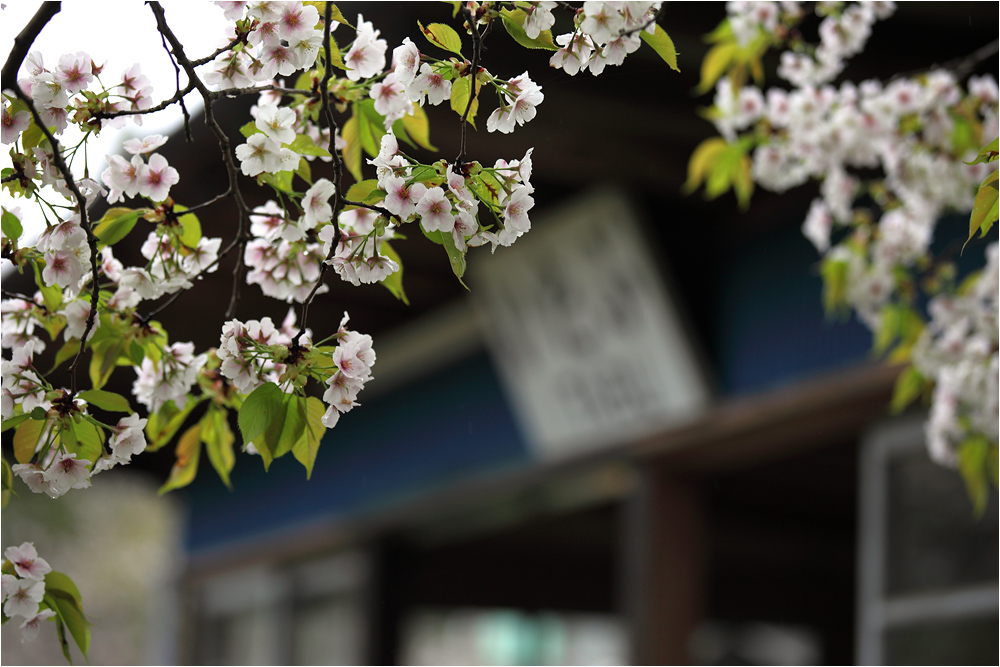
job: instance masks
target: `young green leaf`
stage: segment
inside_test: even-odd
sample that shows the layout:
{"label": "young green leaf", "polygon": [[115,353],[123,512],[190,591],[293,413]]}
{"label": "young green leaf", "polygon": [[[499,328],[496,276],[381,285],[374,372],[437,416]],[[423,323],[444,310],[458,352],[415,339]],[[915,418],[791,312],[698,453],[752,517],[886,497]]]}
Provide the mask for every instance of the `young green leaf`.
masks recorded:
{"label": "young green leaf", "polygon": [[[187,248],[196,248],[202,237],[202,232],[200,222],[196,215],[191,213],[178,216],[178,221],[182,227],[182,231],[180,236],[180,240]],[[174,208],[175,212],[181,213],[187,210],[185,206],[175,205]]]}
{"label": "young green leaf", "polygon": [[310,478],[321,441],[326,429],[322,422],[322,417],[325,411],[325,407],[321,400],[314,397],[307,397],[305,404],[305,426],[301,436],[292,448],[293,456],[307,469],[307,479]]}
{"label": "young green leaf", "polygon": [[307,135],[297,135],[293,141],[288,146],[291,150],[301,155],[329,157],[330,153],[326,148],[320,147],[315,144],[312,138]]}
{"label": "young green leaf", "polygon": [[209,460],[223,482],[228,488],[232,489],[229,475],[235,464],[235,456],[233,446],[235,438],[229,425],[226,410],[212,406],[206,413],[200,422],[201,426],[200,437],[205,446]]}
{"label": "young green leaf", "polygon": [[133,229],[139,218],[147,213],[149,209],[140,209],[136,210],[122,207],[115,207],[108,210],[101,219],[94,225],[94,233],[100,242],[108,246],[114,245],[121,240]]}
{"label": "young green leaf", "polygon": [[[452,110],[461,117],[465,112],[468,106],[471,89],[471,85],[470,77],[466,76],[462,76],[453,82],[450,100]],[[469,110],[467,120],[469,124],[475,127],[474,121],[478,110],[479,101],[478,96],[473,101]],[[477,78],[476,85],[477,94],[481,85]]]}
{"label": "young green leaf", "polygon": [[106,411],[115,412],[122,412],[131,413],[132,409],[127,399],[119,394],[102,390],[93,389],[80,392],[79,397],[88,403]]}
{"label": "young green leaf", "polygon": [[412,114],[405,115],[401,120],[403,127],[417,145],[429,151],[437,151],[438,149],[430,143],[429,134],[429,122],[426,114],[422,107],[413,104],[412,110]]}
{"label": "young green leaf", "polygon": [[356,181],[362,181],[362,150],[357,110],[343,125],[341,135],[346,145],[342,152],[344,163],[347,169]]}
{"label": "young green leaf", "polygon": [[380,249],[381,253],[388,257],[398,265],[399,269],[382,280],[381,284],[387,288],[396,298],[409,306],[409,302],[404,290],[402,281],[403,275],[403,265],[401,259],[397,253],[388,242],[383,242]]}
{"label": "young green leaf", "polygon": [[262,385],[249,394],[239,411],[238,424],[244,443],[251,442],[263,434],[270,424],[282,415],[284,407],[283,402],[284,394],[278,386],[271,381]]}
{"label": "young green leaf", "polygon": [[982,435],[975,435],[966,440],[958,447],[958,464],[959,470],[965,482],[967,492],[974,509],[977,518],[981,518],[985,509],[989,493],[989,487],[987,467],[987,460],[990,444],[986,437]]}
{"label": "young green leaf", "polygon": [[179,440],[175,450],[176,459],[167,481],[160,487],[159,494],[163,494],[169,491],[186,486],[192,482],[196,476],[199,460],[201,446],[200,437],[201,424],[198,423],[186,430]]}
{"label": "young green leaf", "polygon": [[0,226],[5,237],[16,240],[22,235],[23,229],[20,220],[12,213],[3,208],[2,215],[0,219]]}
{"label": "young green leaf", "polygon": [[673,41],[661,26],[656,24],[655,31],[652,35],[644,30],[640,33],[641,38],[654,49],[672,70],[680,72],[677,62],[677,53]]}
{"label": "young green leaf", "polygon": [[15,458],[17,462],[22,464],[29,463],[34,453],[43,432],[47,424],[47,421],[37,421],[32,419],[24,422],[19,425],[15,431],[13,438],[13,442]]}
{"label": "young green leaf", "polygon": [[461,39],[454,29],[447,25],[439,23],[432,23],[425,27],[418,20],[418,25],[421,31],[431,43],[445,50],[461,56],[462,46]]}
{"label": "young green leaf", "polygon": [[970,220],[969,234],[966,244],[974,237],[977,231],[981,231],[981,236],[984,236],[998,219],[998,178],[1000,172],[994,171],[986,177],[980,186],[976,196]]}
{"label": "young green leaf", "polygon": [[926,384],[926,380],[921,373],[917,370],[915,366],[908,366],[898,377],[895,384],[893,394],[891,401],[891,412],[894,414],[899,414],[917,398],[923,391]]}
{"label": "young green leaf", "polygon": [[503,24],[509,35],[520,45],[526,48],[555,51],[559,49],[552,40],[551,30],[540,31],[538,38],[530,38],[523,27],[527,15],[522,9],[505,9],[500,12]]}

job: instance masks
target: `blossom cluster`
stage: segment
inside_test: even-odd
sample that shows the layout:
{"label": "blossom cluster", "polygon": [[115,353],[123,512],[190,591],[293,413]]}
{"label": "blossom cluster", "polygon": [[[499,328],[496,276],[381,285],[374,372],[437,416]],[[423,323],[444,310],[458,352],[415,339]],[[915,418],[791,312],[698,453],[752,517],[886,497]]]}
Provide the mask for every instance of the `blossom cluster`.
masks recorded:
{"label": "blossom cluster", "polygon": [[[892,3],[817,4],[821,16],[819,45],[798,44],[782,53],[779,75],[794,86],[791,90],[737,85],[726,76],[719,80],[710,117],[730,146],[750,146],[753,180],[766,189],[781,192],[811,180],[820,182],[820,196],[813,201],[801,230],[823,256],[828,290],[854,309],[861,321],[887,339],[902,333],[892,329],[899,307],[914,309],[913,294],[922,277],[936,270],[928,260],[938,220],[949,211],[971,211],[977,187],[998,163],[975,160],[980,147],[998,134],[998,84],[991,75],[970,77],[964,86],[949,70],[935,69],[919,75],[896,77],[886,84],[875,80],[829,84],[843,69],[845,60],[862,50],[876,20],[887,18],[895,10]],[[964,294],[946,289],[932,298],[929,307],[931,320],[911,353],[916,369],[935,385],[928,431],[929,449],[936,460],[954,465],[959,444],[976,432],[997,443],[997,307],[996,246],[987,249],[987,269]],[[756,41],[781,43],[787,27],[803,19],[804,9],[799,3],[729,2],[727,23],[738,43],[745,47]]]}
{"label": "blossom cluster", "polygon": [[[230,320],[223,327],[217,354],[221,363],[220,372],[228,378],[239,393],[248,394],[266,382],[273,382],[281,386],[284,364],[275,361],[275,353],[280,346],[284,355],[296,334],[294,310],[290,310],[280,328],[275,327],[271,318],[265,317],[260,320],[250,320],[244,323],[238,320]],[[307,345],[310,340],[310,332],[305,332],[300,340],[301,345]]]}
{"label": "blossom cluster", "polygon": [[[414,175],[418,167],[426,174],[427,166],[414,163],[400,150],[395,136],[390,132],[383,137],[379,155],[368,162],[376,167],[378,187],[387,193],[381,204],[401,223],[418,220],[425,233],[440,233],[449,235],[454,246],[462,252],[489,242],[494,246],[509,246],[530,229],[529,211],[534,205],[530,180],[532,169],[531,148],[521,160],[497,160],[492,168],[483,167],[477,163],[457,167],[451,164],[438,163],[432,176],[423,181]],[[502,226],[495,230],[484,229],[479,223],[480,202],[492,209],[498,218],[502,217]]]}
{"label": "blossom cluster", "polygon": [[[626,57],[641,46],[641,32],[655,33],[655,17],[660,8],[661,2],[608,2],[586,1],[577,15],[574,32],[558,35],[554,40],[561,48],[550,58],[550,65],[571,75],[588,69],[595,76],[601,74],[607,65],[621,65]],[[537,37],[540,31],[550,28],[556,23],[552,11],[559,3],[548,1],[532,3],[524,28],[529,37]]]}
{"label": "blossom cluster", "polygon": [[372,377],[372,367],[376,359],[371,336],[347,329],[349,317],[346,311],[336,334],[338,345],[331,355],[335,369],[326,382],[328,388],[322,398],[329,406],[322,418],[323,425],[332,429],[339,421],[340,415],[359,405],[356,400],[359,393]]}
{"label": "blossom cluster", "polygon": [[25,542],[18,547],[9,547],[4,552],[5,562],[11,564],[15,574],[2,574],[2,592],[3,614],[8,619],[21,618],[22,641],[32,641],[37,638],[41,622],[56,615],[52,609],[39,610],[39,606],[44,597],[46,588],[45,577],[52,569],[44,559],[39,557],[33,543]]}
{"label": "blossom cluster", "polygon": [[160,358],[156,360],[147,355],[136,369],[137,377],[133,384],[133,392],[137,401],[145,406],[151,413],[159,410],[166,402],[171,401],[179,408],[183,408],[188,400],[188,395],[207,359],[206,353],[194,355],[194,344],[189,342],[178,342],[165,347]]}
{"label": "blossom cluster", "polygon": [[932,457],[940,463],[954,467],[958,464],[957,452],[960,445],[975,433],[991,434],[996,438],[1000,403],[997,398],[1000,381],[998,357],[998,286],[1000,279],[998,272],[998,245],[994,242],[986,249],[987,263],[981,274],[958,295],[937,295],[929,304],[931,319],[914,349],[913,356],[914,365],[924,376],[935,381],[932,407],[927,427],[928,447]]}
{"label": "blossom cluster", "polygon": [[225,51],[214,59],[204,77],[206,84],[226,88],[244,88],[256,83],[267,82],[278,76],[289,76],[300,70],[312,68],[322,45],[322,30],[315,29],[320,17],[315,7],[294,0],[287,2],[215,2],[224,9],[226,20],[239,21],[233,34],[227,36],[226,44],[233,43],[238,35],[247,40],[238,47]]}

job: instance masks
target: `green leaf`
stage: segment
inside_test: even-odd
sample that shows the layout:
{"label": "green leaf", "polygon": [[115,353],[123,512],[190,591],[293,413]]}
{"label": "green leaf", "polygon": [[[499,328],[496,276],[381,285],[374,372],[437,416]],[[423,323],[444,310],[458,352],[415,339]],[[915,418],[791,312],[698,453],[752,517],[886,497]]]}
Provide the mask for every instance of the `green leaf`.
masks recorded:
{"label": "green leaf", "polygon": [[244,443],[252,442],[261,435],[276,418],[283,418],[283,404],[284,394],[274,382],[268,382],[255,389],[245,400],[239,411],[238,424]]}
{"label": "green leaf", "polygon": [[114,245],[126,237],[136,224],[139,218],[147,213],[149,209],[133,209],[122,207],[116,207],[108,210],[101,219],[94,225],[94,233],[98,240],[107,246]]}
{"label": "green leaf", "polygon": [[413,105],[412,110],[412,114],[406,115],[400,121],[406,131],[416,144],[425,149],[431,151],[437,151],[438,149],[430,143],[429,132],[430,131],[428,118],[423,108],[417,105]]}
{"label": "green leaf", "polygon": [[18,240],[23,232],[23,229],[20,220],[12,213],[3,208],[2,215],[0,219],[0,226],[5,237],[9,239]]}
{"label": "green leaf", "polygon": [[382,280],[381,284],[387,288],[398,300],[402,301],[406,305],[410,305],[404,290],[402,281],[403,277],[403,266],[402,261],[398,254],[388,242],[382,242],[380,249],[380,253],[386,256],[390,259],[398,264],[399,269]]}
{"label": "green leaf", "polygon": [[326,429],[321,420],[325,410],[323,402],[314,397],[307,397],[305,404],[305,425],[301,436],[292,448],[293,456],[307,469],[307,479],[310,478],[321,441]]}
{"label": "green leaf", "polygon": [[357,182],[348,189],[345,195],[346,200],[366,203],[371,193],[378,189],[378,181],[375,179],[368,179],[363,181]]}
{"label": "green leaf", "polygon": [[387,133],[384,126],[384,117],[374,109],[374,100],[366,99],[354,105],[359,119],[359,135],[363,149],[370,157],[376,157],[380,150],[382,137]]}
{"label": "green leaf", "polygon": [[6,458],[2,458],[2,484],[0,484],[0,509],[5,508],[9,502],[12,495],[14,495],[13,489],[13,475],[11,467]]}
{"label": "green leaf", "polygon": [[32,119],[30,126],[21,135],[22,146],[26,153],[30,153],[32,148],[39,146],[44,141],[48,142],[41,130]]}
{"label": "green leaf", "polygon": [[200,437],[206,448],[206,452],[212,465],[225,485],[232,490],[229,474],[236,463],[233,445],[235,438],[229,425],[226,410],[212,406],[206,413],[200,422],[201,426]]}
{"label": "green leaf", "polygon": [[30,462],[34,454],[39,441],[48,422],[44,421],[29,420],[22,423],[17,427],[13,437],[13,442],[15,459],[18,463],[25,464]]}
{"label": "green leaf", "polygon": [[68,453],[76,454],[77,460],[86,460],[92,464],[96,462],[103,452],[103,431],[88,420],[84,420],[79,423],[71,423],[71,426],[60,433],[60,437],[68,435],[67,431],[72,431],[71,437],[64,440]]}
{"label": "green leaf", "polygon": [[317,146],[314,142],[312,138],[307,135],[301,134],[295,137],[291,144],[288,144],[288,148],[301,155],[328,157],[332,154],[325,148]]}
{"label": "green leaf", "polygon": [[29,413],[16,415],[2,421],[2,426],[0,426],[0,432],[5,432],[10,429],[15,427],[33,416]]}
{"label": "green leaf", "polygon": [[268,185],[277,191],[286,194],[294,194],[295,192],[293,185],[294,175],[294,171],[283,171],[274,174],[266,173],[262,173],[257,177],[260,184]]}
{"label": "green leaf", "polygon": [[987,477],[987,460],[990,444],[985,435],[977,435],[969,438],[960,445],[958,451],[958,458],[959,470],[965,482],[967,492],[974,509],[977,518],[981,518],[985,509],[989,492],[989,485]]}
{"label": "green leaf", "polygon": [[846,261],[833,259],[829,256],[823,259],[820,270],[823,280],[823,303],[825,313],[830,316],[843,311],[847,303],[847,293],[849,266]]}
{"label": "green leaf", "polygon": [[87,620],[83,611],[82,598],[78,589],[72,580],[64,574],[51,570],[45,577],[45,601],[57,614],[60,621],[65,624],[80,651],[86,657],[89,650],[90,640],[90,624]]}
{"label": "green leaf", "polygon": [[[179,239],[187,248],[196,248],[202,237],[202,231],[200,222],[196,215],[192,213],[188,213],[177,217],[182,229]],[[179,205],[175,205],[173,210],[177,213],[182,213],[188,209]]]}
{"label": "green leaf", "polygon": [[145,430],[148,438],[148,443],[146,451],[157,451],[169,443],[193,410],[200,401],[188,400],[184,408],[180,409],[171,401],[162,406],[158,412],[149,415]]}
{"label": "green leaf", "polygon": [[657,24],[654,35],[643,30],[640,34],[642,40],[652,47],[656,52],[667,64],[672,69],[677,72],[680,72],[677,62],[677,53],[673,41],[661,26]]}
{"label": "green leaf", "polygon": [[311,186],[313,183],[310,164],[305,158],[301,158],[294,174],[299,176],[304,181]]}
{"label": "green leaf", "polygon": [[[306,425],[306,407],[304,399],[294,394],[289,394],[285,402],[286,409],[280,432],[275,429],[276,437],[271,433],[271,451],[274,459],[278,458],[289,452],[302,436]],[[270,435],[265,431],[265,437]]]}
{"label": "green leaf", "polygon": [[362,151],[357,111],[343,124],[341,135],[346,145],[342,152],[345,166],[356,181],[362,181]]}
{"label": "green leaf", "polygon": [[975,159],[970,162],[966,162],[966,164],[971,165],[979,163],[987,163],[997,160],[1000,155],[1000,138],[993,140],[991,143],[981,149]]}
{"label": "green leaf", "polygon": [[456,247],[453,235],[449,233],[441,233],[442,244],[446,249],[453,272],[459,280],[460,284],[468,290],[468,288],[462,280],[466,269],[465,253],[461,251]]}
{"label": "green leaf", "polygon": [[[301,4],[316,7],[321,21],[325,14],[325,7],[328,3],[321,0],[306,0]],[[332,5],[331,10],[331,20],[335,21],[353,28],[351,24],[345,20],[341,12],[336,5]]]}
{"label": "green leaf", "polygon": [[553,41],[551,31],[547,30],[540,32],[538,38],[529,38],[523,26],[528,15],[522,9],[503,9],[501,15],[504,26],[509,35],[520,45],[526,48],[555,51],[559,49]]}
{"label": "green leaf", "polygon": [[121,338],[104,339],[93,345],[89,373],[93,389],[99,389],[105,385],[116,366],[119,355],[126,349],[127,342]]}
{"label": "green leaf", "polygon": [[78,396],[88,403],[93,405],[103,410],[111,412],[122,412],[131,413],[132,409],[127,398],[119,394],[102,390],[94,389],[81,392]]}
{"label": "green leaf", "polygon": [[193,481],[197,473],[201,445],[200,440],[201,423],[198,423],[186,430],[179,440],[175,450],[176,460],[172,468],[168,479],[158,491],[161,495],[169,491],[186,486]]}
{"label": "green leaf", "polygon": [[708,92],[725,72],[735,57],[739,48],[736,42],[719,44],[710,49],[703,60],[701,70],[701,80],[696,90],[701,94]]}
{"label": "green leaf", "polygon": [[425,27],[418,21],[418,25],[421,31],[428,40],[433,44],[447,51],[460,55],[462,50],[462,43],[460,37],[450,26],[439,23],[433,23]]}
{"label": "green leaf", "polygon": [[[64,656],[68,663],[72,665],[72,657],[70,652],[69,643],[65,636],[66,630],[65,624],[58,612],[54,619],[56,624],[57,637]],[[54,600],[46,601],[43,597],[43,601],[51,608],[57,611],[58,607]],[[4,615],[2,619],[6,620],[8,618]]]}
{"label": "green leaf", "polygon": [[1000,172],[994,171],[985,178],[978,190],[970,220],[969,236],[965,244],[972,240],[977,231],[981,230],[983,237],[998,218],[998,178]]}
{"label": "green leaf", "polygon": [[682,189],[685,194],[689,194],[695,191],[705,180],[708,174],[712,172],[721,154],[726,150],[728,143],[722,137],[713,137],[703,141],[695,150],[689,159],[687,180]]}
{"label": "green leaf", "polygon": [[[468,104],[471,88],[471,77],[467,76],[462,76],[453,82],[450,100],[451,107],[460,117],[464,114]],[[475,127],[474,121],[478,110],[479,102],[478,97],[473,100],[467,119],[468,122]],[[481,85],[477,79],[476,85],[477,93]]]}
{"label": "green leaf", "polygon": [[892,414],[899,414],[917,398],[923,391],[926,385],[926,379],[915,367],[911,365],[901,372],[896,381],[890,406]]}
{"label": "green leaf", "polygon": [[42,272],[41,263],[36,261],[32,263],[36,284],[43,297],[43,302],[47,309],[51,312],[58,310],[62,304],[63,300],[63,290],[57,285],[50,285],[46,284],[42,276]]}
{"label": "green leaf", "polygon": [[66,575],[60,572],[52,570],[44,576],[46,592],[59,592],[70,598],[82,610],[82,597],[75,583]]}
{"label": "green leaf", "polygon": [[47,374],[52,372],[62,364],[68,360],[74,357],[78,354],[81,344],[80,339],[71,339],[62,346],[57,353],[52,367]]}
{"label": "green leaf", "polygon": [[257,133],[262,133],[262,130],[256,126],[256,121],[250,121],[244,125],[240,128],[240,132],[246,139]]}

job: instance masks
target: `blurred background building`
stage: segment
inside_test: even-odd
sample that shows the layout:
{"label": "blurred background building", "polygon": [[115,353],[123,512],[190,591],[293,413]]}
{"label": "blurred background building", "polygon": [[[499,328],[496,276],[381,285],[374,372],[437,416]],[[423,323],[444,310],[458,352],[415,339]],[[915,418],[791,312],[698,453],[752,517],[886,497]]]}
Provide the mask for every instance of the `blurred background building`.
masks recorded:
{"label": "blurred background building", "polygon": [[[454,279],[444,253],[415,234],[399,245],[409,307],[378,286],[333,285],[310,315],[314,332],[332,331],[346,309],[353,327],[374,337],[378,359],[361,405],[326,435],[311,480],[288,456],[266,473],[253,456],[239,456],[229,492],[206,463],[193,486],[176,493],[183,553],[169,583],[148,594],[143,661],[205,664],[656,664],[995,663],[998,659],[997,496],[977,521],[958,475],[927,460],[919,411],[890,420],[887,408],[896,372],[870,357],[871,336],[857,321],[832,321],[823,315],[816,252],[798,230],[814,192],[806,187],[780,196],[758,193],[746,214],[728,200],[708,202],[679,193],[691,150],[714,129],[697,115],[696,87],[706,34],[724,17],[722,4],[670,3],[662,21],[679,50],[680,75],[644,49],[599,78],[551,71],[544,53],[507,49],[506,35],[492,35],[484,66],[499,74],[531,73],[546,95],[536,118],[511,136],[471,132],[469,153],[485,163],[534,151],[532,232],[507,250],[470,252],[469,293]],[[928,68],[996,39],[996,3],[902,3],[894,19],[876,26],[868,48],[844,76],[857,79]],[[186,180],[172,193],[178,201],[200,201],[226,187],[208,131],[197,121],[192,128],[203,155],[174,140],[169,158]],[[225,311],[232,273],[224,268],[206,280],[212,295],[183,295],[171,309],[192,315],[171,330],[174,339],[215,346],[222,321],[206,324],[205,314]],[[338,3],[348,18],[362,12],[394,46],[421,21],[449,21],[447,5]],[[432,139],[445,157],[458,152],[455,114],[431,107]],[[285,308],[245,286],[237,317],[284,316]],[[230,234],[235,224],[223,206],[201,217],[206,235]],[[234,137],[247,117],[248,101],[218,104]],[[145,456],[145,470],[164,479],[173,458],[170,451]],[[958,216],[941,227],[961,239],[966,222]]]}

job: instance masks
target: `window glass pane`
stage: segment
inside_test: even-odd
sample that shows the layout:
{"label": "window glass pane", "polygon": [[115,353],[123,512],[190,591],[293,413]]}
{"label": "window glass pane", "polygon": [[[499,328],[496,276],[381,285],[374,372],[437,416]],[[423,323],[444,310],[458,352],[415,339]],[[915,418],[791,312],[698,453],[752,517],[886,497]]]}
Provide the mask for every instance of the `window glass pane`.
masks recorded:
{"label": "window glass pane", "polygon": [[402,659],[404,665],[619,665],[628,663],[626,632],[620,620],[609,615],[549,612],[529,613],[511,609],[420,610],[410,616],[404,628]]}
{"label": "window glass pane", "polygon": [[889,665],[945,665],[952,664],[979,665],[996,664],[1000,653],[998,646],[998,615],[992,615],[987,617],[956,619],[905,626],[891,629],[885,633],[884,661]]}
{"label": "window glass pane", "polygon": [[295,663],[302,665],[350,665],[361,664],[364,660],[364,621],[358,604],[351,598],[340,598],[305,605],[298,611],[295,626]]}
{"label": "window glass pane", "polygon": [[955,471],[933,463],[922,448],[893,455],[888,464],[888,545],[886,557],[886,592],[890,597],[895,594],[925,591],[993,581],[997,581],[998,545],[998,521],[996,492],[992,492],[985,514],[981,519],[975,518],[960,475]]}

